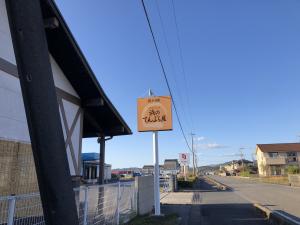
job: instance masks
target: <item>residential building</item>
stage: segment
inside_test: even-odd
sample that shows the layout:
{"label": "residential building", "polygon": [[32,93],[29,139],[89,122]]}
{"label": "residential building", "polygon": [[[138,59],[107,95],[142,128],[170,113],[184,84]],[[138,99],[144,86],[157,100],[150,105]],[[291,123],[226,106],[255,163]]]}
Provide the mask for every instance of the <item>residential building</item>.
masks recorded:
{"label": "residential building", "polygon": [[245,159],[241,159],[243,160],[233,160],[225,163],[221,166],[222,170],[223,168],[226,172],[233,173],[237,171],[241,171],[244,168],[248,167],[253,166],[253,162]]}
{"label": "residential building", "polygon": [[143,171],[139,168],[134,167],[132,168],[122,168],[114,169],[112,170],[112,174],[118,175],[118,176],[122,175],[135,176],[135,174],[141,174],[142,172],[140,171]]}
{"label": "residential building", "polygon": [[[154,166],[152,165],[144,165],[142,169],[142,173],[145,175],[153,175],[154,173]],[[163,165],[159,165],[160,169],[160,174],[163,169]]]}
{"label": "residential building", "polygon": [[300,159],[300,143],[284,143],[280,144],[257,144],[256,149],[256,154],[258,170],[260,176],[274,176],[287,174],[285,170],[288,165],[299,165]]}
{"label": "residential building", "polygon": [[161,174],[166,175],[175,175],[179,173],[180,171],[180,165],[177,159],[165,159],[163,167],[163,171],[162,169]]}
{"label": "residential building", "polygon": [[[96,183],[98,178],[99,178],[100,169],[99,164],[99,153],[83,153],[81,154],[82,162],[81,167],[82,167],[81,171],[81,175],[84,181],[88,183]],[[104,181],[107,182],[110,180],[111,180],[111,173],[112,175],[111,168],[112,167],[110,164],[106,164],[105,162],[104,171]]]}
{"label": "residential building", "polygon": [[[67,155],[70,173],[74,186],[78,186],[80,182],[80,178],[82,138],[98,137],[100,133],[104,136],[111,136],[131,134],[131,130],[114,107],[102,89],[89,65],[72,35],[66,23],[53,0],[45,0],[41,1],[42,15],[45,22],[50,18],[57,20],[58,26],[51,29],[46,29],[46,35],[49,52],[49,60],[51,64],[54,83],[56,88],[57,100],[61,118],[61,124],[63,131],[65,143],[65,150]],[[18,73],[6,8],[5,0],[0,0],[0,101],[1,105],[0,110],[0,196],[3,195],[21,194],[40,191],[38,189],[35,167],[31,148],[31,144]]]}

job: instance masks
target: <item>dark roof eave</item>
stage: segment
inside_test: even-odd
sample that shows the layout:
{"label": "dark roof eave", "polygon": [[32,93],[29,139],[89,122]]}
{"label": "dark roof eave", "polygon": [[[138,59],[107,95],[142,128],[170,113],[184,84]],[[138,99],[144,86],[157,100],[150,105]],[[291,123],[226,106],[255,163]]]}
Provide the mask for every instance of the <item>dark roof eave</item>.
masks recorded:
{"label": "dark roof eave", "polygon": [[[55,3],[51,0],[44,0],[43,3],[47,3],[50,7],[57,20],[59,21],[59,25],[62,30],[63,30],[63,34],[67,37],[67,40],[71,43],[73,50],[75,50],[77,57],[79,57],[82,65],[83,66],[86,73],[91,80],[98,93],[100,97],[104,100],[105,104],[118,120],[120,126],[124,127],[124,131],[114,132],[109,132],[105,133],[105,136],[111,136],[128,135],[132,134],[132,131],[108,98],[97,80],[97,79],[89,65],[86,60],[83,54],[66,23],[58,8]],[[100,131],[96,132],[92,132],[87,134],[83,134],[83,137],[97,137],[99,132]]]}

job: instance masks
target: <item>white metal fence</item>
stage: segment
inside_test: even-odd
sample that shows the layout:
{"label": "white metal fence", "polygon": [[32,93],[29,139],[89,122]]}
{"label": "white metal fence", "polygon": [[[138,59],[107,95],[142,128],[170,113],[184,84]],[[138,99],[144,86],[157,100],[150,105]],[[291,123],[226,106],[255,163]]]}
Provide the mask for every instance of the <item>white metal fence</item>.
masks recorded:
{"label": "white metal fence", "polygon": [[[84,186],[74,189],[77,206],[80,225],[116,225],[124,223],[128,221],[136,215],[137,209],[137,197],[134,182],[117,183],[102,185]],[[39,193],[34,193],[32,194],[0,197],[0,225],[40,225],[45,224],[43,214]]]}

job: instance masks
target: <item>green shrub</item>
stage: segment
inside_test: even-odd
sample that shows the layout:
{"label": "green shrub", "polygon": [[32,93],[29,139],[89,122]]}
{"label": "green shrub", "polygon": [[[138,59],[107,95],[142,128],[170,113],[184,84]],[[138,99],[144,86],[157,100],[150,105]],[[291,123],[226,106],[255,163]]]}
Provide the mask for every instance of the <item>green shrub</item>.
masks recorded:
{"label": "green shrub", "polygon": [[289,165],[287,168],[287,173],[290,174],[299,174],[300,173],[300,169],[299,166],[295,165]]}
{"label": "green shrub", "polygon": [[178,187],[181,188],[192,188],[197,179],[197,177],[195,176],[188,176],[186,180],[185,181],[184,177],[181,177],[177,179],[178,183]]}
{"label": "green shrub", "polygon": [[239,175],[243,177],[250,177],[250,171],[246,170],[245,171],[241,171]]}

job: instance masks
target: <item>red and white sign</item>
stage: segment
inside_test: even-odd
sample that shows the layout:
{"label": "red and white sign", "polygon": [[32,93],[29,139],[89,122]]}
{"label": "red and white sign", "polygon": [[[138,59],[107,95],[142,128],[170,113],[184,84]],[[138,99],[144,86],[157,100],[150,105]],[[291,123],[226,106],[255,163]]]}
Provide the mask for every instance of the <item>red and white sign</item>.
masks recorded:
{"label": "red and white sign", "polygon": [[190,156],[189,158],[189,153],[179,153],[179,161],[182,166],[188,166],[189,164]]}

